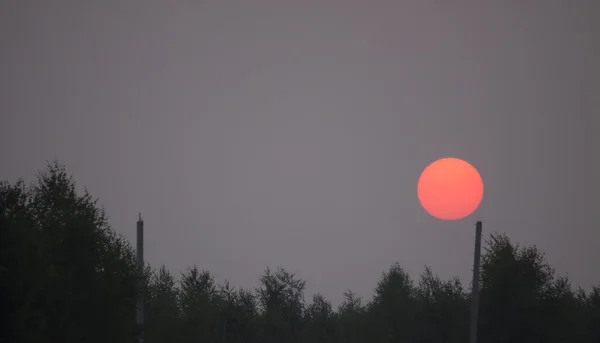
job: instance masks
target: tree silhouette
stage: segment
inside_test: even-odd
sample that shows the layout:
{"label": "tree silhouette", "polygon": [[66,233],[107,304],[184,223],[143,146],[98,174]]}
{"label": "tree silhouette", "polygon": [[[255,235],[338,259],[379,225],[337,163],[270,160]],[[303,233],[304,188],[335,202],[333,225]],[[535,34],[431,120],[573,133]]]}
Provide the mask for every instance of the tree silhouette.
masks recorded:
{"label": "tree silhouette", "polygon": [[146,342],[151,343],[155,343],[165,342],[171,339],[177,340],[181,339],[180,335],[181,311],[178,303],[179,295],[179,290],[176,282],[170,272],[163,266],[158,271],[153,273],[148,284],[148,293],[145,304]]}
{"label": "tree silhouette", "polygon": [[305,323],[303,339],[304,342],[313,342],[317,343],[324,342],[334,342],[336,338],[336,319],[330,302],[326,300],[321,294],[314,294],[312,303],[306,308],[305,315]]}
{"label": "tree silhouette", "polygon": [[87,191],[82,195],[77,194],[74,181],[67,174],[64,167],[56,163],[48,165],[47,171],[39,173],[37,183],[28,187],[20,180],[14,186],[4,182],[0,185],[0,200],[3,210],[2,227],[3,245],[2,264],[7,271],[4,284],[9,298],[8,305],[1,310],[8,312],[9,327],[2,332],[5,341],[28,342],[58,341],[63,342],[98,342],[131,340],[133,308],[135,301],[135,273],[133,253],[128,244],[114,233],[108,225],[105,213]]}
{"label": "tree silhouette", "polygon": [[[349,290],[344,293],[344,301],[335,309],[321,294],[315,294],[308,305],[304,300],[305,282],[283,268],[267,269],[260,278],[260,286],[254,290],[236,289],[228,283],[216,284],[210,272],[194,266],[184,272],[178,282],[164,266],[154,270],[149,264],[144,268],[145,290],[145,340],[149,343],[316,343],[320,342],[345,343],[411,342],[422,343],[451,343],[467,341],[470,297],[458,279],[442,280],[427,266],[415,283],[397,262],[381,275],[371,300],[366,303]],[[0,342],[30,343],[133,342],[135,332],[136,274],[134,253],[130,245],[110,228],[103,210],[86,190],[79,195],[74,181],[63,166],[56,162],[47,166],[34,184],[0,182]],[[481,266],[481,301],[479,341],[487,343],[554,342],[600,343],[600,287],[588,291],[573,289],[567,277],[557,276],[538,247],[514,245],[505,235],[492,234],[486,243]]]}
{"label": "tree silhouette", "polygon": [[219,328],[213,326],[217,319],[217,308],[215,304],[217,293],[217,289],[212,276],[209,271],[200,271],[195,265],[182,275],[179,301],[182,312],[182,322],[181,333],[183,338],[183,342],[195,342],[200,341],[204,342],[217,340],[218,336],[216,332]]}
{"label": "tree silhouette", "polygon": [[418,311],[420,326],[420,339],[425,342],[463,342],[467,341],[467,336],[469,312],[469,299],[458,279],[454,279],[447,281],[442,280],[434,274],[428,266],[425,271],[421,276],[418,287],[416,291],[418,302]]}
{"label": "tree silhouette", "polygon": [[260,316],[262,339],[265,342],[298,342],[302,331],[302,327],[304,307],[304,291],[306,282],[296,278],[296,276],[282,268],[279,268],[274,272],[267,268],[264,274],[260,279],[261,283],[261,287],[257,290],[259,302],[261,306],[262,312]]}

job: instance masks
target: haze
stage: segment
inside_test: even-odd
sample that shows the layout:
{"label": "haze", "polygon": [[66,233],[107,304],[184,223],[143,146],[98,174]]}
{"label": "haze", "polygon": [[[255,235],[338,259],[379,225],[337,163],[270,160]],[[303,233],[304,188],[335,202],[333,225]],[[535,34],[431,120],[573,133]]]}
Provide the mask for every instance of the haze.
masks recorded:
{"label": "haze", "polygon": [[[254,287],[266,266],[282,266],[308,282],[308,293],[318,291],[337,304],[347,286],[368,299],[381,273],[397,260],[415,279],[427,264],[442,277],[459,276],[467,286],[471,269],[475,220],[482,220],[484,233],[503,232],[520,244],[538,244],[558,273],[587,289],[598,282],[600,228],[598,224],[599,109],[600,18],[597,1],[402,1],[189,1],[94,1],[3,1],[0,7],[0,147],[2,180],[32,179],[48,160],[58,159],[106,208],[112,226],[133,243],[138,212],[145,218],[147,259],[154,267],[164,264],[177,275],[193,263],[214,273],[218,281],[227,279],[235,286]],[[447,223],[430,218],[419,204],[415,188],[421,170],[434,160],[448,155],[463,158],[479,169],[486,187],[480,210],[465,220]]]}

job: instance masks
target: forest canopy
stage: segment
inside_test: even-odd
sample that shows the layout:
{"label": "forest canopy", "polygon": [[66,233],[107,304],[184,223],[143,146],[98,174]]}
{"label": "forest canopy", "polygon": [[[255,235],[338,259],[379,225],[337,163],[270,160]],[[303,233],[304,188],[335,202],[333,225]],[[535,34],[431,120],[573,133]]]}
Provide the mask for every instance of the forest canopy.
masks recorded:
{"label": "forest canopy", "polygon": [[[304,296],[306,282],[283,268],[266,268],[256,289],[239,289],[227,283],[217,284],[210,272],[194,265],[176,279],[164,266],[146,266],[143,277],[145,306],[144,339],[146,343],[238,342],[293,343],[339,342],[350,343],[407,342],[438,343],[467,342],[471,291],[457,279],[442,280],[428,267],[421,275],[409,276],[398,262],[383,272],[370,299],[362,299],[347,289],[344,300],[337,309],[319,293],[306,300]],[[133,342],[138,329],[135,324],[135,307],[138,281],[133,247],[109,226],[104,210],[88,192],[78,193],[75,181],[62,164],[55,162],[38,174],[37,181],[29,185],[22,181],[0,183],[0,342],[17,342],[105,343]],[[492,234],[485,242],[481,263],[479,342],[499,343],[504,342],[559,342],[600,343],[600,287],[594,287],[588,292],[573,287],[566,277],[557,276],[537,246],[517,246],[506,235]]]}

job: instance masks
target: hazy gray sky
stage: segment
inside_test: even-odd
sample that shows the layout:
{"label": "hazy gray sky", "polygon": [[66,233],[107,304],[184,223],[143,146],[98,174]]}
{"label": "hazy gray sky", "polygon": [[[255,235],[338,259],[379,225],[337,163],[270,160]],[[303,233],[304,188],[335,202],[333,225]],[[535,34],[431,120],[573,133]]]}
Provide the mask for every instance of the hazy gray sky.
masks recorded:
{"label": "hazy gray sky", "polygon": [[[567,273],[577,287],[600,283],[599,181],[599,118],[600,5],[597,0],[481,1],[224,1],[39,1],[11,0],[0,3],[0,179],[14,181],[20,176],[30,181],[47,160],[59,159],[105,206],[112,226],[133,242],[138,211],[145,219],[147,260],[155,266],[164,264],[177,274],[192,263],[212,271],[220,282],[226,278],[236,286],[255,287],[264,268],[282,266],[308,281],[308,294],[318,290],[337,304],[347,287],[368,298],[381,273],[397,261],[416,278],[428,264],[442,277],[459,276],[467,287],[472,263],[474,222],[481,218],[485,234],[502,231],[521,244],[537,244],[562,276]],[[446,155],[466,159],[479,169],[486,187],[481,208],[470,218],[455,222],[442,222],[429,217],[417,202],[416,181],[425,165]]]}

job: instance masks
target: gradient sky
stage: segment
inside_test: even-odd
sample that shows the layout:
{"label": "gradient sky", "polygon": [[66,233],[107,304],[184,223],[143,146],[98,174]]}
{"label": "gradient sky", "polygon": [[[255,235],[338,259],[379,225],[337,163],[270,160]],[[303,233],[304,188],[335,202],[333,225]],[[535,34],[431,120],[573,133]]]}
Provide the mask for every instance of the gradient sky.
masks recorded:
{"label": "gradient sky", "polygon": [[[484,233],[503,232],[522,245],[538,244],[560,275],[568,275],[576,287],[600,283],[599,167],[600,67],[600,4],[597,0],[477,1],[225,1],[40,1],[11,0],[0,3],[0,179],[14,181],[20,176],[30,181],[47,160],[59,159],[105,207],[115,230],[134,242],[137,214],[142,211],[146,229],[146,257],[155,267],[164,264],[177,275],[192,263],[212,271],[219,282],[228,278],[235,286],[254,287],[264,268],[282,266],[308,281],[308,295],[318,290],[336,304],[347,287],[368,299],[381,273],[397,260],[415,278],[428,265],[442,277],[459,276],[467,287],[471,270],[475,220],[483,220]],[[481,208],[470,218],[455,222],[442,222],[429,217],[417,202],[416,185],[420,172],[433,160],[448,156],[464,158],[479,169],[486,187]]]}

